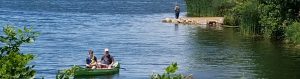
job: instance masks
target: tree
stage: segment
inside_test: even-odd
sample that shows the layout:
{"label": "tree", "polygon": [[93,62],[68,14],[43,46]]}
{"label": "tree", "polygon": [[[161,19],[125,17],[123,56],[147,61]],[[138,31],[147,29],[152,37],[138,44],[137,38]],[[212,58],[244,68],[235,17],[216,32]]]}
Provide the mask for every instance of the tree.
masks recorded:
{"label": "tree", "polygon": [[266,27],[269,31],[265,32],[272,38],[277,39],[283,39],[285,35],[285,26],[286,26],[292,23],[299,18],[298,14],[299,14],[300,1],[298,0],[257,0],[260,2],[259,9],[261,10],[260,12],[260,16],[261,20],[259,21],[261,25],[262,26]]}
{"label": "tree", "polygon": [[0,78],[3,79],[12,79],[23,78],[28,79],[26,78],[31,78],[35,75],[35,71],[32,68],[35,66],[27,66],[27,64],[35,57],[31,54],[26,54],[20,53],[20,46],[23,44],[29,43],[33,43],[34,41],[37,37],[39,35],[38,32],[32,31],[32,28],[28,28],[24,27],[24,29],[17,29],[17,30],[12,26],[8,25],[3,28],[4,36],[0,36],[0,41],[4,46],[0,48],[0,53],[1,51],[0,58],[0,64],[1,62],[0,69]]}
{"label": "tree", "polygon": [[286,32],[287,40],[288,42],[292,44],[300,44],[300,31],[299,33],[300,29],[300,23],[299,22],[295,22],[293,23],[287,27],[286,31],[287,33]]}

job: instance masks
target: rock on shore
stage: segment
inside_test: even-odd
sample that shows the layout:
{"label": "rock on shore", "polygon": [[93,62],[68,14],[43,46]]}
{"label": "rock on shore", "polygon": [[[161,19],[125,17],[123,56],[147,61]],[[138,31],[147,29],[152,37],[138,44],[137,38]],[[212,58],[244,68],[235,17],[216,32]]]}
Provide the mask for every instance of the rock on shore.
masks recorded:
{"label": "rock on shore", "polygon": [[223,22],[224,18],[222,17],[183,17],[178,19],[172,18],[166,18],[162,20],[162,22],[169,23],[184,24],[190,24],[205,25],[223,25]]}

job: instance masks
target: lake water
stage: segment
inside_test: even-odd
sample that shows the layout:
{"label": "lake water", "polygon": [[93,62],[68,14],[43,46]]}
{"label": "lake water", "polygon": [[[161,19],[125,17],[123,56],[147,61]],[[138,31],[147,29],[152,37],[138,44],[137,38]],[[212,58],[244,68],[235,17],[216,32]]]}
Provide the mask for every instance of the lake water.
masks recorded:
{"label": "lake water", "polygon": [[110,76],[100,76],[91,78],[136,79],[149,79],[152,73],[162,73],[164,68],[168,66],[171,62],[178,62],[179,66],[179,73],[192,74],[195,79],[238,79],[242,78],[253,79],[259,78],[276,79],[300,79],[300,49],[285,48],[282,44],[261,39],[250,38],[240,34],[238,29],[217,27],[166,24],[161,22],[161,19],[167,17],[174,17],[173,10],[176,1],[180,4],[184,14],[185,9],[183,0],[1,0],[0,3],[0,24],[2,27],[7,24],[15,25],[19,27],[26,26],[34,26],[34,30],[38,30],[41,34],[34,44],[29,44],[22,47],[22,52],[35,54],[36,58],[30,63],[35,66],[34,70],[37,70],[37,78],[45,77],[47,79],[54,78],[58,70],[65,69],[75,65],[84,65],[87,55],[88,49],[93,49],[97,57],[101,56],[104,48],[109,48],[113,57],[121,63],[121,67],[126,69],[121,69],[119,74]]}

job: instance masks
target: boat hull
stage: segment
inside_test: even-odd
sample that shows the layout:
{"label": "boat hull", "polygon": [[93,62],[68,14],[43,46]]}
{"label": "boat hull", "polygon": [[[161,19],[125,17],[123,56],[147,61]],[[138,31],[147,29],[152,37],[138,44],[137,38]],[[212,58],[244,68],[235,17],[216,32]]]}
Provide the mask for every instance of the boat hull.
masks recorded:
{"label": "boat hull", "polygon": [[86,68],[77,70],[76,72],[75,70],[74,76],[96,76],[107,75],[111,75],[119,73],[120,66],[119,62],[118,65],[115,67],[111,69],[88,69]]}

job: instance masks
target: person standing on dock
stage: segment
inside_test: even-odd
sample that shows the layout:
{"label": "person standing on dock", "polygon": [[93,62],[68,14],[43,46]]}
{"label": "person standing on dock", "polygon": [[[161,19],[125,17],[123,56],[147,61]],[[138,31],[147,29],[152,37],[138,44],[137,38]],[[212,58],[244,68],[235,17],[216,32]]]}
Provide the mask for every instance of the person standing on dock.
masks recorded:
{"label": "person standing on dock", "polygon": [[175,18],[178,19],[179,18],[180,8],[178,4],[177,3],[174,9],[175,11]]}

